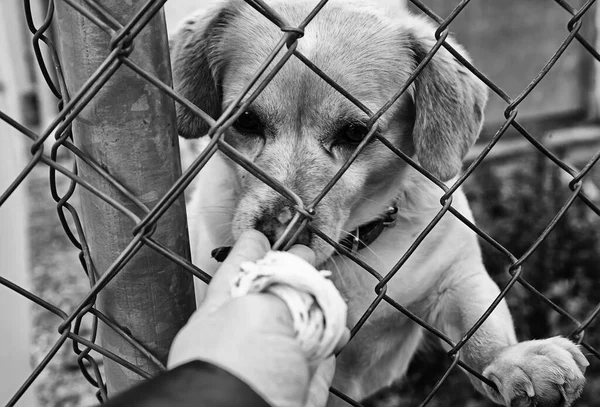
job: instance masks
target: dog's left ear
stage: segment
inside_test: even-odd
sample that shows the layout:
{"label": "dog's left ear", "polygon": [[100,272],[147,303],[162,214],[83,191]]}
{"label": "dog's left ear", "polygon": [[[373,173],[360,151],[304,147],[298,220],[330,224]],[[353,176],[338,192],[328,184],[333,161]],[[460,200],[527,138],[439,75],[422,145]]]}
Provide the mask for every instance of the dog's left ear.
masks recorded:
{"label": "dog's left ear", "polygon": [[[487,89],[484,84],[449,53],[445,48],[441,47],[415,80],[414,101],[416,111],[413,132],[413,142],[418,160],[422,166],[443,181],[449,180],[460,171],[464,157],[478,136],[483,122],[483,112],[487,99]],[[405,27],[408,34],[409,47],[415,57],[415,66],[420,63],[435,44],[434,27],[424,20],[412,16]],[[448,37],[447,42],[463,56],[469,58],[464,49]]]}
{"label": "dog's left ear", "polygon": [[[171,37],[169,42],[173,76],[174,89],[193,104],[215,119],[220,115],[222,98],[219,80],[221,70],[224,64],[224,56],[219,51],[219,45],[225,31],[239,11],[242,0],[220,0],[203,7],[200,11],[190,16],[182,22]],[[184,106],[176,103],[178,133],[185,138],[197,138],[206,134],[210,128],[207,123]]]}

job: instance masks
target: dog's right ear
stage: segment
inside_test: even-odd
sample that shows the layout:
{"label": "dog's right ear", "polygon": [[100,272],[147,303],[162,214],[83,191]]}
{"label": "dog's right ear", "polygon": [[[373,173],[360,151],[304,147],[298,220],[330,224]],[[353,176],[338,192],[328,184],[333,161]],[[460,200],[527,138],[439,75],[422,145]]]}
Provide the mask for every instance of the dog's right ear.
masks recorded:
{"label": "dog's right ear", "polygon": [[[463,159],[479,134],[483,121],[483,112],[487,99],[487,86],[442,47],[437,52],[415,79],[414,100],[416,113],[413,131],[413,140],[418,160],[423,167],[443,181],[448,181],[459,172]],[[409,48],[413,53],[415,66],[425,58],[436,42],[434,37],[435,27],[426,20],[410,15],[403,22],[408,38]],[[447,41],[464,57],[468,60],[468,56],[463,48],[448,37]]]}
{"label": "dog's right ear", "polygon": [[[220,79],[223,67],[222,57],[218,51],[218,45],[225,29],[236,14],[237,6],[237,1],[228,0],[219,2],[206,9],[200,11],[184,20],[179,26],[169,40],[174,87],[175,91],[212,117],[216,119],[221,113],[222,96]],[[206,122],[183,105],[176,103],[178,134],[185,138],[197,138],[206,134],[210,127]]]}

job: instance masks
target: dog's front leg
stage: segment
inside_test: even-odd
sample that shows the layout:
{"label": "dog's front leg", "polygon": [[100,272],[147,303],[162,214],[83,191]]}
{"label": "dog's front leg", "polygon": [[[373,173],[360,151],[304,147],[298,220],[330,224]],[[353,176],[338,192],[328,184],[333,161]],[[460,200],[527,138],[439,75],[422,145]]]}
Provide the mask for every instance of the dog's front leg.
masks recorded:
{"label": "dog's front leg", "polygon": [[[477,389],[499,404],[510,406],[568,407],[581,393],[585,380],[583,375],[589,363],[576,345],[567,339],[560,337],[546,339],[517,342],[511,317],[506,304],[503,300],[495,310],[465,344],[460,351],[461,359],[495,383],[497,390],[485,384],[478,379],[469,375],[472,382]],[[448,333],[453,341],[458,342],[484,313],[499,293],[498,288],[481,266],[481,270],[466,275],[454,272],[446,281],[435,307],[437,311],[434,319],[443,330]]]}

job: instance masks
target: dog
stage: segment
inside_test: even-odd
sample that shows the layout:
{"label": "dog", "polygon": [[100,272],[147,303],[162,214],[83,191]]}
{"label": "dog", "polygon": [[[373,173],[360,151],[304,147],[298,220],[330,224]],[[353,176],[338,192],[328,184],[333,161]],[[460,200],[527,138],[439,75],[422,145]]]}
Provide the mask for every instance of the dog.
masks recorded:
{"label": "dog", "polygon": [[[224,140],[307,204],[313,201],[369,132],[369,115],[314,73],[301,60],[292,56],[261,93],[225,132]],[[404,11],[391,18],[365,1],[330,0],[306,27],[296,49],[374,113],[392,98],[435,44],[435,27],[425,19]],[[376,224],[390,215],[389,206],[397,208],[394,227],[385,227],[365,246],[354,247],[356,256],[383,275],[391,270],[441,209],[442,189],[377,140],[372,138],[341,178],[316,206],[310,224],[339,243],[365,225]],[[450,187],[461,170],[462,160],[481,130],[487,94],[484,84],[442,47],[422,70],[408,90],[378,119],[376,133]],[[240,0],[226,0],[185,20],[171,39],[171,56],[175,90],[215,119],[232,104],[284,34],[280,29],[254,8]],[[475,233],[450,213],[446,213],[387,284],[385,294],[458,343],[499,295],[500,290],[485,271]],[[469,374],[475,388],[498,404],[509,406],[570,406],[582,391],[587,360],[576,345],[563,337],[518,342],[508,308],[503,300],[460,350],[460,359],[495,384],[496,389]],[[187,206],[193,263],[212,274],[220,264],[210,256],[212,249],[232,244],[242,231],[253,227],[265,233],[272,243],[278,240],[297,212],[294,204],[218,151],[197,175],[197,185]],[[383,301],[338,357],[333,386],[357,401],[402,378],[423,337],[423,329]],[[313,248],[321,268],[333,271],[332,280],[349,304],[348,325],[354,326],[375,299],[378,280],[306,228],[297,231],[297,241]],[[177,106],[178,131],[183,138],[201,138],[207,134],[210,125],[182,105]],[[281,0],[268,3],[293,27],[298,27],[317,2]],[[452,207],[473,222],[468,203],[460,187],[452,196]],[[446,41],[465,58],[466,51],[449,36]],[[345,404],[338,398],[330,397],[329,406]],[[203,283],[196,287],[201,302]],[[271,66],[283,56],[285,46]]]}

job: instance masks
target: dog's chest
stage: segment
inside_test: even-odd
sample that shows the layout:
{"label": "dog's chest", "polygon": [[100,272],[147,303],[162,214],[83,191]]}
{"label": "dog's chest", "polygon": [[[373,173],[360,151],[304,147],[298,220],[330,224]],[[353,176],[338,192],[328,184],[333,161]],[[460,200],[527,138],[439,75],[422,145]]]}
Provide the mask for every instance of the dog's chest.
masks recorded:
{"label": "dog's chest", "polygon": [[[355,324],[377,298],[378,294],[376,290],[381,279],[391,272],[395,274],[386,284],[386,296],[406,307],[419,303],[431,290],[439,279],[441,273],[446,266],[444,256],[434,256],[438,238],[433,234],[422,246],[418,248],[398,270],[394,271],[396,265],[402,256],[409,248],[414,239],[399,229],[394,228],[386,231],[370,246],[359,251],[358,256],[380,276],[378,278],[353,261],[343,256],[334,256],[324,264],[323,268],[332,271],[332,280],[342,295],[348,302],[350,324]],[[387,313],[379,313],[373,318],[386,318]]]}

